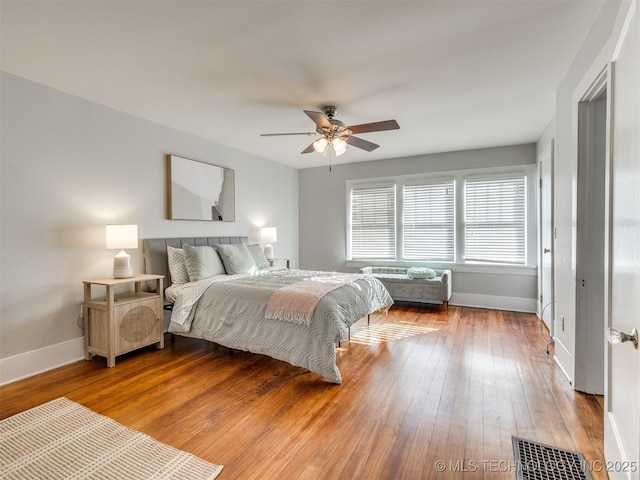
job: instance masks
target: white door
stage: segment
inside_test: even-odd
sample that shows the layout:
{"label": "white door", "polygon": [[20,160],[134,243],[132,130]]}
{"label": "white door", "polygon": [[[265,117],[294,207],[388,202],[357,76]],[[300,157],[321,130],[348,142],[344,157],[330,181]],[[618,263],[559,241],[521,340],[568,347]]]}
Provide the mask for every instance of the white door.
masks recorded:
{"label": "white door", "polygon": [[554,332],[553,318],[555,318],[554,311],[553,259],[553,212],[552,208],[553,202],[553,165],[554,143],[552,140],[540,156],[540,204],[541,226],[540,230],[541,266],[541,318],[545,323],[553,336]]}
{"label": "white door", "polygon": [[[640,329],[640,69],[640,42],[639,37],[640,23],[634,2],[623,37],[616,50],[613,80],[613,118],[612,175],[611,186],[612,190],[610,252],[610,272],[608,326],[628,333],[634,328]],[[610,479],[640,480],[640,351],[629,342],[612,345],[607,344],[606,362],[605,423],[605,453]]]}

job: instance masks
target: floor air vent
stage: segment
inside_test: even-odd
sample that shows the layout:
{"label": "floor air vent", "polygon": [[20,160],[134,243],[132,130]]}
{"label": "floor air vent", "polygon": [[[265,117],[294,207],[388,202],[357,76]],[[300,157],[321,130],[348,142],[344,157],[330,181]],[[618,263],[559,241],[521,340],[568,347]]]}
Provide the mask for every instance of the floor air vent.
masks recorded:
{"label": "floor air vent", "polygon": [[515,463],[517,470],[516,480],[594,480],[587,466],[587,462],[583,454],[558,448],[513,436],[512,439]]}

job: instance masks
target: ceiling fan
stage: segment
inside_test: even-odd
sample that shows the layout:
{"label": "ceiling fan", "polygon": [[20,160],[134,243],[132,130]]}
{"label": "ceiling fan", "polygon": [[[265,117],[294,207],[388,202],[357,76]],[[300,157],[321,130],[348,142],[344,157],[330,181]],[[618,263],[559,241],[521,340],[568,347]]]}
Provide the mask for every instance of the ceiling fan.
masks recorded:
{"label": "ceiling fan", "polygon": [[260,134],[263,136],[300,135],[321,136],[301,152],[301,155],[315,151],[325,155],[330,145],[337,157],[346,152],[347,144],[369,152],[375,150],[379,145],[352,135],[357,134],[399,129],[399,125],[396,120],[391,120],[348,126],[334,117],[337,112],[336,106],[324,106],[321,112],[303,110],[316,124],[316,132]]}

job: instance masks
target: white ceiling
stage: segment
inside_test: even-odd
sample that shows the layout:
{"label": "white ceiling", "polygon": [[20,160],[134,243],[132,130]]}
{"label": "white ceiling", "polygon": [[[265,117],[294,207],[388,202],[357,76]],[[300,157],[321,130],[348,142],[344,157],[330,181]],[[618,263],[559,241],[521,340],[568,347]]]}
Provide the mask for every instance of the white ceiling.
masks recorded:
{"label": "white ceiling", "polygon": [[317,153],[299,154],[314,139],[304,136],[260,137],[261,133],[314,131],[313,123],[301,110],[320,110],[321,105],[337,105],[339,119],[350,125],[396,118],[401,130],[360,135],[382,146],[370,153],[351,147],[334,164],[536,141],[554,114],[555,91],[600,10],[603,0],[337,1],[244,1],[3,1],[0,5],[2,70],[51,87],[296,168],[324,165],[328,161]]}

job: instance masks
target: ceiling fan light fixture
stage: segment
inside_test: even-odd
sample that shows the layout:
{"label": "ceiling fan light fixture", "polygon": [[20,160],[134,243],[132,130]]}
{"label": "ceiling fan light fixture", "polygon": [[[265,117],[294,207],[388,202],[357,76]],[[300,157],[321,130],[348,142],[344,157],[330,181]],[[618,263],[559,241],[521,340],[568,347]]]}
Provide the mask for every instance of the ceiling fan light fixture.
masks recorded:
{"label": "ceiling fan light fixture", "polygon": [[313,147],[316,152],[323,154],[326,152],[329,143],[326,138],[323,137],[313,142]]}
{"label": "ceiling fan light fixture", "polygon": [[334,149],[336,156],[340,156],[346,152],[347,147],[347,143],[344,139],[336,138],[332,140],[332,145]]}

